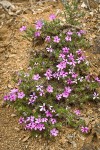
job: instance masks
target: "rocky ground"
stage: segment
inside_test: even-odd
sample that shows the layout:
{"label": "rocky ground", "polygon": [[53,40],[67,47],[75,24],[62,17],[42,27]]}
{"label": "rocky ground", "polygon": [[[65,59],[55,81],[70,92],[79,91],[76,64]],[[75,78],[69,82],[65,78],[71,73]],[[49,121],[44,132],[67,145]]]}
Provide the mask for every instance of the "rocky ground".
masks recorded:
{"label": "rocky ground", "polygon": [[[22,69],[26,69],[28,65],[30,57],[30,52],[34,50],[32,48],[31,43],[23,39],[20,32],[19,33],[19,28],[23,25],[29,26],[33,26],[34,21],[40,19],[38,18],[48,19],[49,14],[55,13],[59,15],[63,8],[62,4],[58,1],[57,2],[52,0],[51,1],[47,0],[36,1],[28,0],[10,0],[8,1],[0,0],[0,69],[0,110],[0,149],[3,150],[61,150],[100,150],[100,104],[89,104],[85,105],[81,113],[87,124],[91,130],[88,136],[83,136],[80,132],[70,128],[63,128],[63,129],[59,137],[57,137],[55,141],[46,141],[40,137],[36,139],[30,137],[30,134],[27,132],[22,130],[18,124],[18,118],[16,114],[16,111],[9,107],[8,106],[3,108],[3,102],[2,104],[3,95],[12,88],[14,84],[12,81],[13,76],[17,71]],[[100,76],[100,35],[99,37],[100,27],[99,21],[100,19],[99,12],[100,6],[99,8],[99,3],[89,0],[89,3],[81,2],[80,8],[84,10],[85,14],[84,19],[80,20],[82,25],[81,27],[87,31],[86,37],[89,41],[91,45],[90,49],[86,50],[86,54],[90,63],[91,67],[91,72],[94,72]]]}

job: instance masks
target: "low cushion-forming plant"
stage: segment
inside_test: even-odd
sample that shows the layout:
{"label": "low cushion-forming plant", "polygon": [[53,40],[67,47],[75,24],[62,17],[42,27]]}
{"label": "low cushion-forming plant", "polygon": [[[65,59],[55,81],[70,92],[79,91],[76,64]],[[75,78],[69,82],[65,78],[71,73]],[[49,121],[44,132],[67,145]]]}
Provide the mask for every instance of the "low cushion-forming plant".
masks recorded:
{"label": "low cushion-forming plant", "polygon": [[31,59],[30,64],[26,72],[22,71],[17,74],[17,81],[16,88],[12,89],[8,94],[4,96],[4,100],[13,105],[18,111],[21,116],[18,122],[23,125],[24,129],[32,131],[32,133],[36,135],[41,134],[44,136],[56,136],[59,134],[59,130],[64,126],[72,126],[80,129],[84,133],[88,133],[90,129],[86,126],[84,121],[80,119],[81,113],[79,109],[74,110],[68,106],[75,105],[80,105],[80,106],[84,103],[88,101],[100,100],[99,93],[98,95],[97,89],[100,84],[100,79],[89,72],[89,64],[84,53],[84,49],[86,42],[84,37],[85,31],[76,29],[67,29],[63,32],[61,28],[60,20],[55,18],[57,17],[53,14],[49,17],[51,22],[45,22],[47,21],[40,20],[35,23],[35,29],[31,28],[27,29],[25,25],[20,28],[20,32],[25,31],[26,35],[24,36],[33,39],[33,43],[41,43],[42,40],[43,50],[39,51],[34,50],[34,54]]}

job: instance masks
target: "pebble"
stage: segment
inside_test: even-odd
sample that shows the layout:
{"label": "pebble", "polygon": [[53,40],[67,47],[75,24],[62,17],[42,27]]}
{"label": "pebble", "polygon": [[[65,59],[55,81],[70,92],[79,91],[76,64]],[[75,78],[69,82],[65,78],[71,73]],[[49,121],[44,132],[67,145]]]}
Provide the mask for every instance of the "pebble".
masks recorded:
{"label": "pebble", "polygon": [[23,142],[29,141],[27,140],[31,137],[29,136],[25,137],[24,138],[22,141]]}
{"label": "pebble", "polygon": [[18,115],[15,114],[11,114],[11,117],[16,117]]}
{"label": "pebble", "polygon": [[13,128],[17,131],[20,131],[20,128],[17,127]]}

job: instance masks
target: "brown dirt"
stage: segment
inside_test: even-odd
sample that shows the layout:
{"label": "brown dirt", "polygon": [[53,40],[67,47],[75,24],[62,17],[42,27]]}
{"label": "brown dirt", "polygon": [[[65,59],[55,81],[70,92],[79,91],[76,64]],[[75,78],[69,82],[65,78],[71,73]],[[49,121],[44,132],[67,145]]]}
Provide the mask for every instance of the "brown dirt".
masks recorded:
{"label": "brown dirt", "polygon": [[[50,2],[42,3],[35,3],[32,8],[28,0],[27,1],[17,0],[13,0],[13,4],[19,8],[25,10],[19,14],[21,15],[13,16],[8,15],[0,6],[1,21],[0,19],[0,36],[1,34],[0,41],[0,68],[1,66],[0,75],[0,97],[2,101],[2,99],[4,94],[12,88],[14,84],[12,81],[13,76],[15,72],[22,69],[27,69],[30,57],[30,53],[32,50],[31,43],[23,39],[20,32],[19,33],[19,28],[23,25],[29,26],[29,25],[33,26],[33,22],[39,18],[48,19],[49,14],[56,13],[60,10],[62,10],[62,6],[61,3]],[[0,150],[56,150],[92,150],[92,149],[96,150],[100,150],[99,139],[100,141],[100,126],[98,127],[100,116],[99,114],[100,112],[99,106],[91,104],[90,105],[86,105],[82,111],[82,117],[84,117],[91,128],[92,127],[90,134],[84,137],[81,133],[70,128],[63,128],[61,134],[53,141],[47,141],[38,136],[36,139],[30,138],[30,134],[22,129],[18,124],[18,118],[16,115],[16,111],[9,107],[8,106],[4,108],[0,107]],[[95,54],[92,52],[97,51],[93,47],[93,42],[99,34],[98,32],[98,28],[96,28],[98,21],[98,13],[94,12],[94,16],[89,15],[89,11],[85,11],[86,14],[82,21],[84,24],[84,29],[88,30],[87,38],[91,43],[91,48],[86,53],[90,62],[92,67],[91,71],[96,73],[100,75],[100,52]],[[85,143],[88,143],[87,147],[85,147]],[[1,105],[2,107],[2,102],[1,100]],[[33,12],[32,14],[32,10],[34,10]],[[87,23],[87,19],[89,20]],[[3,26],[2,24],[3,21]]]}

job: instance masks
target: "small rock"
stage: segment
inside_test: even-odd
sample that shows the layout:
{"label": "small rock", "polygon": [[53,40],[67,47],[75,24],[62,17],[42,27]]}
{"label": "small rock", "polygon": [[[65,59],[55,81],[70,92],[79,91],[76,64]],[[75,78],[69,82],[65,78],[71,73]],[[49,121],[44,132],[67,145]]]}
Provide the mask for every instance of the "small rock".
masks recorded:
{"label": "small rock", "polygon": [[93,11],[92,13],[91,11],[90,14],[93,18],[94,14]]}
{"label": "small rock", "polygon": [[17,131],[20,131],[20,128],[17,127],[13,128]]}
{"label": "small rock", "polygon": [[87,8],[87,5],[83,2],[81,5],[82,8]]}
{"label": "small rock", "polygon": [[26,142],[30,137],[31,136],[29,136],[25,137],[22,141],[22,142]]}
{"label": "small rock", "polygon": [[11,117],[16,117],[16,114],[11,114]]}
{"label": "small rock", "polygon": [[71,142],[71,143],[74,149],[75,147],[76,149],[77,145],[75,141],[73,141]]}
{"label": "small rock", "polygon": [[86,125],[87,127],[89,125],[90,121],[90,119],[88,118],[84,118]]}

